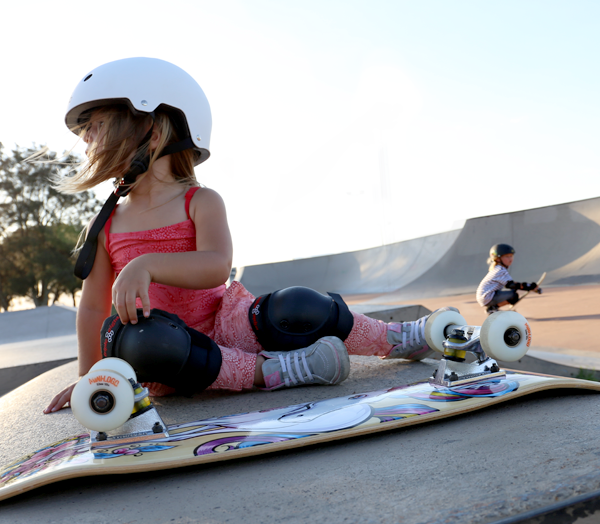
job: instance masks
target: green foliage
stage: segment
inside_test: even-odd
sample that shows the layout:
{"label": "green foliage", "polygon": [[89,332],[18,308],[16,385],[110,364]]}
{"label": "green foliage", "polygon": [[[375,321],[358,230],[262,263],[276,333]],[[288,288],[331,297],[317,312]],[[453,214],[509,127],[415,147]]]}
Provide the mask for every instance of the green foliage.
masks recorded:
{"label": "green foliage", "polygon": [[12,150],[12,156],[4,155],[0,144],[0,235],[12,227],[23,229],[34,226],[46,226],[62,223],[83,226],[82,219],[87,221],[94,213],[99,203],[90,191],[76,194],[63,194],[54,189],[50,182],[52,175],[66,176],[79,161],[77,157],[71,154],[56,164],[57,156],[55,152],[49,152],[43,156],[44,162],[24,162],[24,160],[37,152],[38,148],[18,149]]}
{"label": "green foliage", "polygon": [[579,368],[578,374],[574,378],[581,379],[590,381],[594,381],[598,382],[597,374],[594,370],[586,369],[581,368],[580,370]]}
{"label": "green foliage", "polygon": [[54,300],[62,293],[73,295],[82,285],[73,274],[74,260],[72,253],[81,229],[97,210],[100,203],[91,192],[84,192],[73,195],[59,193],[50,184],[51,175],[65,176],[79,160],[73,154],[57,163],[57,155],[53,151],[46,154],[43,162],[23,162],[36,152],[35,148],[13,150],[11,156],[5,155],[0,143],[0,308],[7,310],[12,299],[19,296],[29,296],[37,306],[48,305],[52,294]]}

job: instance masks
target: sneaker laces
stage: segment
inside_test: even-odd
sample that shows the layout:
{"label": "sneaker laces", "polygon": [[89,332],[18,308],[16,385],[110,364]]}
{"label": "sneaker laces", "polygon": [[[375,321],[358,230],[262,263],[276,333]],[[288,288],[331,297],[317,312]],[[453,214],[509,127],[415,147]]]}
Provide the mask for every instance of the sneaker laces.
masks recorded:
{"label": "sneaker laces", "polygon": [[[285,382],[286,386],[289,386],[290,378],[295,386],[300,381],[306,384],[306,380],[304,379],[300,365],[299,352],[288,352],[285,359],[281,353],[278,356],[283,372],[288,373],[289,379],[285,377]],[[307,363],[305,351],[300,354],[302,363],[304,367],[305,373],[310,382],[313,382],[313,377]],[[294,375],[294,367],[297,373],[297,379]],[[292,354],[294,357],[294,366],[292,365]]]}
{"label": "sneaker laces", "polygon": [[414,321],[407,322],[403,324],[402,333],[402,347],[407,347],[406,341],[407,337],[407,332],[404,328],[408,323],[410,326],[410,330],[408,338],[409,346],[413,346],[415,340],[417,344],[421,344],[421,336],[425,341],[425,327],[426,321],[428,317],[426,316]]}

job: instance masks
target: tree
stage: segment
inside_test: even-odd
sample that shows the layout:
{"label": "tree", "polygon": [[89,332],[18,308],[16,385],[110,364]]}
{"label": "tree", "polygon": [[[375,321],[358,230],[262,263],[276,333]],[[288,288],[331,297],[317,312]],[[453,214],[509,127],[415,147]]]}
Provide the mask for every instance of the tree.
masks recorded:
{"label": "tree", "polygon": [[[73,275],[74,260],[72,256],[72,249],[76,243],[79,232],[75,226],[66,224],[58,224],[50,226],[40,226],[17,230],[3,241],[4,260],[8,264],[9,286],[7,295],[18,296],[26,296],[32,299],[36,307],[54,303],[59,296],[63,293],[70,295],[74,298],[76,292],[81,286],[81,282]],[[4,307],[8,308],[9,298],[4,298]]]}
{"label": "tree", "polygon": [[25,279],[15,264],[14,257],[11,256],[13,252],[11,246],[4,242],[0,243],[0,309],[7,311],[13,298],[21,295],[17,289],[22,289]]}
{"label": "tree", "polygon": [[63,194],[53,188],[50,181],[53,175],[66,176],[80,160],[75,155],[69,154],[58,163],[55,151],[46,153],[43,161],[29,162],[24,161],[39,150],[34,147],[26,149],[18,148],[14,149],[11,156],[5,155],[0,143],[0,307],[6,311],[12,299],[18,296],[29,296],[37,306],[48,305],[52,294],[52,303],[63,292],[73,296],[82,285],[73,275],[74,259],[71,255],[80,231],[98,209],[100,203],[90,191],[73,194]]}

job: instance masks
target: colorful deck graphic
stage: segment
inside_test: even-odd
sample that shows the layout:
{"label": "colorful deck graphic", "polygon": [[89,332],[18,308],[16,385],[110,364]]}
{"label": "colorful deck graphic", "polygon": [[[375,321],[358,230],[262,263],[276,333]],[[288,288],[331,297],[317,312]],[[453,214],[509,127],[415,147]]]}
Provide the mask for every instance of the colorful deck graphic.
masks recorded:
{"label": "colorful deck graphic", "polygon": [[53,444],[24,457],[0,470],[0,500],[30,489],[64,479],[91,475],[148,471],[203,463],[286,449],[397,428],[477,410],[513,398],[548,389],[573,388],[600,390],[600,384],[581,380],[511,372],[505,377],[450,388],[434,387],[425,382],[378,391],[260,411],[246,413],[169,426],[169,436],[135,444],[120,442],[90,450],[88,434],[78,435]]}

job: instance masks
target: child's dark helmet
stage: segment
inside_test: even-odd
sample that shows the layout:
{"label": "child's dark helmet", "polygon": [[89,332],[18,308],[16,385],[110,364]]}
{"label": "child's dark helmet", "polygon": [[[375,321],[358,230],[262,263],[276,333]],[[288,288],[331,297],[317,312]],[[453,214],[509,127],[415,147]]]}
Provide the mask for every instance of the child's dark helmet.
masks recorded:
{"label": "child's dark helmet", "polygon": [[499,257],[510,254],[515,254],[515,251],[513,247],[507,244],[495,244],[490,250],[490,257],[494,258]]}

